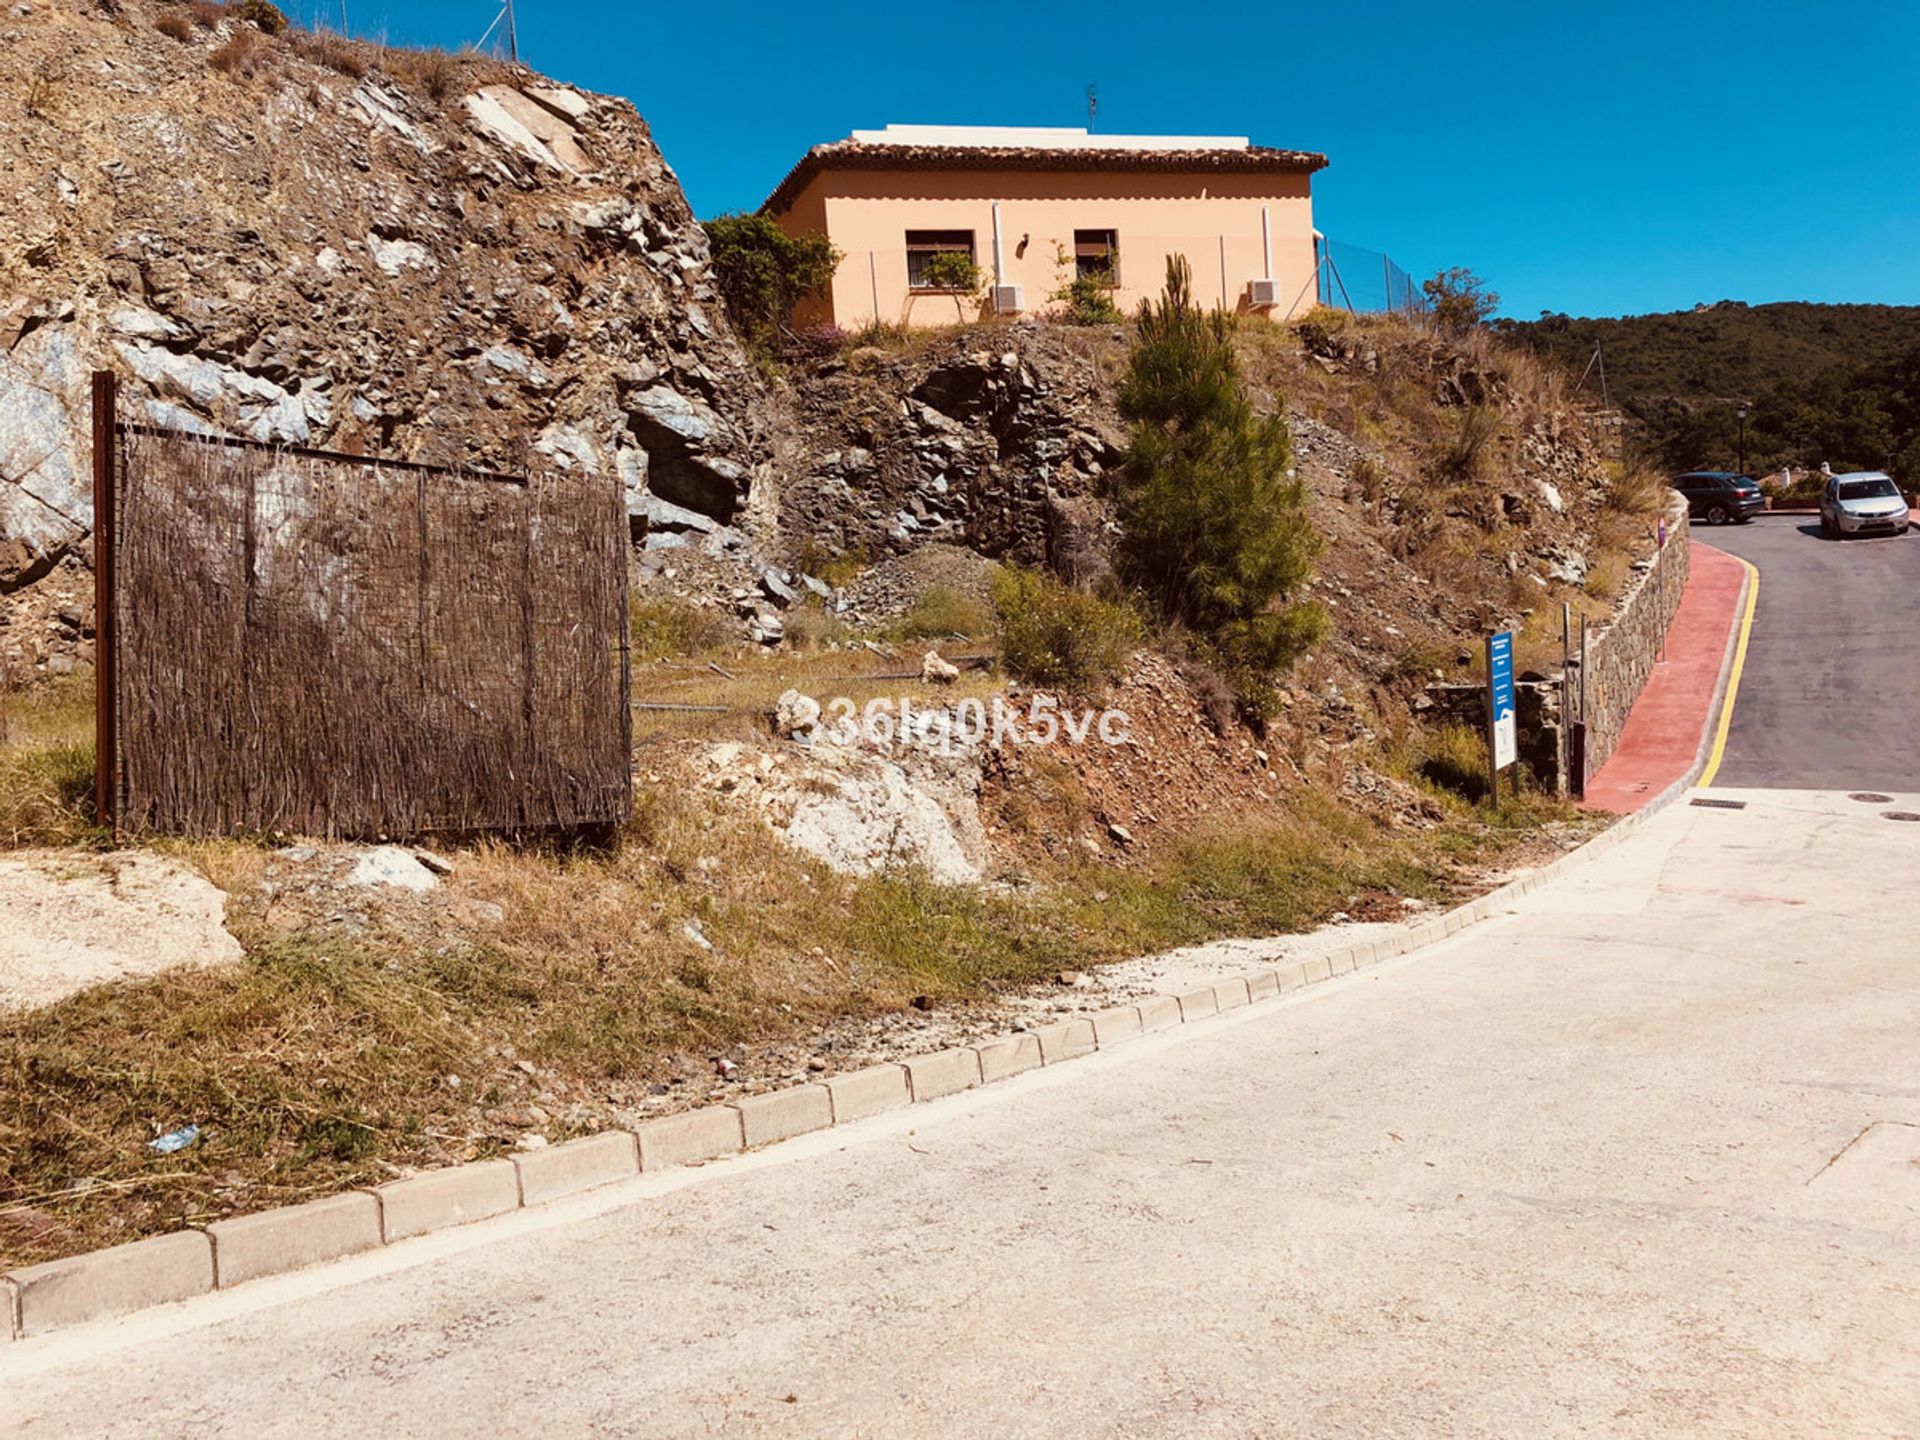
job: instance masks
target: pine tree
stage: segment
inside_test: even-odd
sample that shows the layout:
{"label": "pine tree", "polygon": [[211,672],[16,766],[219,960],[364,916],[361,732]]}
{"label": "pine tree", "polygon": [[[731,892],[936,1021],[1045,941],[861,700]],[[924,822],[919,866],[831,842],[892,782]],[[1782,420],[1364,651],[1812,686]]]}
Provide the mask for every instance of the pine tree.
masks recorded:
{"label": "pine tree", "polygon": [[1121,413],[1132,425],[1129,459],[1120,479],[1121,573],[1166,615],[1200,635],[1251,710],[1265,714],[1275,701],[1271,677],[1324,634],[1325,615],[1318,605],[1289,599],[1308,578],[1322,539],[1306,517],[1304,487],[1294,474],[1290,435],[1283,413],[1260,416],[1248,398],[1232,345],[1232,320],[1223,313],[1202,311],[1193,299],[1190,268],[1183,256],[1169,258],[1164,297],[1143,302],[1130,367],[1120,393]]}

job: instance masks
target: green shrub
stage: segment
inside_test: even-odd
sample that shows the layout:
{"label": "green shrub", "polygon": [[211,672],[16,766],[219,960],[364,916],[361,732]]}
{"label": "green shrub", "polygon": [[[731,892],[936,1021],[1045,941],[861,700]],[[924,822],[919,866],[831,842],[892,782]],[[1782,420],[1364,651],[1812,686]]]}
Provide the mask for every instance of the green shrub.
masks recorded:
{"label": "green shrub", "polygon": [[1112,299],[1113,286],[1109,277],[1095,274],[1075,277],[1053,292],[1052,298],[1064,306],[1058,317],[1067,323],[1086,326],[1120,324],[1124,318]]}
{"label": "green shrub", "polygon": [[1422,283],[1422,290],[1430,304],[1432,318],[1442,333],[1458,336],[1468,333],[1484,322],[1499,305],[1499,294],[1485,290],[1483,280],[1464,266],[1441,271]]}
{"label": "green shrub", "polygon": [[1462,725],[1447,725],[1423,733],[1416,743],[1416,770],[1420,776],[1440,789],[1474,802],[1482,801],[1487,795],[1487,771],[1488,759],[1485,736],[1473,728]]}
{"label": "green shrub", "polygon": [[971,638],[987,634],[993,627],[992,614],[979,601],[947,585],[935,584],[928,586],[917,595],[912,606],[893,630],[895,636],[904,640],[943,639],[956,635]]}
{"label": "green shrub", "polygon": [[1119,674],[1142,639],[1140,617],[1128,606],[1074,589],[1051,575],[1007,567],[994,578],[994,601],[1000,624],[1002,664],[1011,675],[1030,683],[1085,690]]}
{"label": "green shrub", "polygon": [[648,599],[635,596],[629,606],[630,641],[633,658],[642,661],[691,658],[723,648],[735,637],[728,619],[716,610],[694,605],[680,598]]}
{"label": "green shrub", "polygon": [[1776,504],[1789,505],[1817,505],[1823,496],[1827,477],[1817,470],[1807,470],[1798,475],[1790,485],[1772,487],[1768,492]]}
{"label": "green shrub", "polygon": [[930,256],[925,264],[924,277],[930,288],[972,294],[980,288],[982,273],[978,264],[970,254],[961,250],[942,250]]}
{"label": "green shrub", "polygon": [[767,214],[726,214],[703,224],[709,239],[715,278],[730,320],[748,346],[765,359],[773,355],[797,303],[826,292],[843,256],[825,235],[791,236]]}
{"label": "green shrub", "polygon": [[1267,713],[1276,701],[1271,677],[1325,633],[1325,614],[1317,605],[1288,599],[1310,577],[1312,559],[1323,543],[1306,515],[1304,488],[1294,472],[1290,436],[1283,413],[1257,415],[1239,375],[1228,316],[1201,310],[1193,300],[1188,262],[1176,255],[1169,261],[1166,291],[1160,303],[1143,302],[1130,368],[1120,390],[1120,412],[1133,425],[1129,455],[1120,480],[1120,570],[1168,619],[1186,625],[1208,644],[1219,668],[1254,712]]}

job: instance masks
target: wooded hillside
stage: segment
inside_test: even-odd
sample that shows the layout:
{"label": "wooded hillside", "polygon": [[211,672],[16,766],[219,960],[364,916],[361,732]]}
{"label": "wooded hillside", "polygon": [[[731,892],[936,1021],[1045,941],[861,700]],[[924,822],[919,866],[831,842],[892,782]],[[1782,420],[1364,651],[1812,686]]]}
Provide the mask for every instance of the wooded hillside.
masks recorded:
{"label": "wooded hillside", "polygon": [[[1910,488],[1920,485],[1920,307],[1786,303],[1753,306],[1725,301],[1686,312],[1594,319],[1548,314],[1533,322],[1498,322],[1503,332],[1581,373],[1599,346],[1604,359],[1608,397],[1634,417],[1634,444],[1651,459],[1670,468],[1735,467],[1739,454],[1738,403],[1750,403],[1745,468],[1759,474],[1782,466],[1889,469]],[[1582,392],[1600,399],[1597,369]]]}

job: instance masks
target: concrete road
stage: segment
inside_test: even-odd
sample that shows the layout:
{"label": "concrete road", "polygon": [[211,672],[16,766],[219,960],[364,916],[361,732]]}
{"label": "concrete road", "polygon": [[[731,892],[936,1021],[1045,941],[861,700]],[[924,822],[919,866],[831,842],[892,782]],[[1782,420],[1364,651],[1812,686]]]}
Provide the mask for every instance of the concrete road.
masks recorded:
{"label": "concrete road", "polygon": [[1920,788],[1920,745],[1913,728],[1920,711],[1920,530],[1901,537],[1829,540],[1820,536],[1817,516],[1771,516],[1740,526],[1699,529],[1699,538],[1751,561],[1761,573],[1758,609],[1718,785],[1846,788],[1908,791]]}
{"label": "concrete road", "polygon": [[1914,1436],[1920,1425],[1920,979],[1910,920],[1920,829],[1837,795],[1729,792],[1745,809],[1669,808],[1617,848],[1443,947],[1270,1004],[878,1122],[458,1232],[100,1328],[0,1346],[0,1431],[24,1436],[635,1435]]}

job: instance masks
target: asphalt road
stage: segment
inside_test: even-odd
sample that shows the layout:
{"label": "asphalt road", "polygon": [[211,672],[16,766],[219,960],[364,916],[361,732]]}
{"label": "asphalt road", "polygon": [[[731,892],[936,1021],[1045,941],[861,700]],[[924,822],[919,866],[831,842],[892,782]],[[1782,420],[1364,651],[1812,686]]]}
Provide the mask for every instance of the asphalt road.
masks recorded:
{"label": "asphalt road", "polygon": [[1761,575],[1757,612],[1717,786],[1891,790],[1920,790],[1920,745],[1913,728],[1920,711],[1920,528],[1900,537],[1831,541],[1820,536],[1817,516],[1771,516],[1743,526],[1697,527],[1695,537],[1754,563]]}
{"label": "asphalt road", "polygon": [[532,1211],[97,1328],[0,1345],[0,1434],[32,1436],[1039,1436],[1911,1436],[1920,1432],[1920,984],[1908,925],[1920,829],[1842,796],[1773,793],[1736,810],[1678,805],[1503,915],[1416,956],[1005,1084],[545,1211]]}

